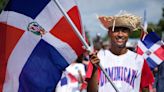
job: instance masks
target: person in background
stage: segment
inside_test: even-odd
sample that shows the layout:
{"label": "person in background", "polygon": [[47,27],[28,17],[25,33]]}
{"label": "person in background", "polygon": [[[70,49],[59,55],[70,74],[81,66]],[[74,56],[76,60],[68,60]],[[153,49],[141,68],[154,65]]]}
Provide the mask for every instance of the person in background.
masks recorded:
{"label": "person in background", "polygon": [[156,73],[156,83],[155,88],[156,86],[156,92],[163,92],[164,90],[164,62],[163,62],[156,68],[155,73],[156,71],[155,75]]}
{"label": "person in background", "polygon": [[100,33],[97,33],[95,40],[93,41],[94,45],[94,49],[96,50],[100,50],[102,47],[102,45],[103,41]]}
{"label": "person in background", "polygon": [[149,88],[151,88],[154,81],[154,78],[152,73],[147,63],[145,62],[143,57],[138,54],[127,49],[126,44],[128,40],[129,36],[129,34],[136,30],[137,29],[141,28],[141,18],[135,15],[128,13],[124,11],[114,16],[100,16],[99,19],[103,25],[104,27],[108,29],[108,34],[110,38],[110,48],[106,50],[102,53],[103,52],[94,53],[91,55],[90,60],[91,61],[93,66],[92,71],[87,79],[86,79],[88,83],[87,91],[90,92],[116,92],[115,90],[110,83],[106,78],[102,71],[100,71],[97,65],[97,64],[101,64],[115,85],[119,92],[140,92],[143,90],[149,90]]}
{"label": "person in background", "polygon": [[83,63],[82,65],[82,56],[80,56],[75,62],[69,65],[63,73],[61,78],[56,88],[56,91],[54,92],[86,92],[86,88],[85,84],[86,84],[85,80],[84,80],[86,72],[85,74],[85,67]]}

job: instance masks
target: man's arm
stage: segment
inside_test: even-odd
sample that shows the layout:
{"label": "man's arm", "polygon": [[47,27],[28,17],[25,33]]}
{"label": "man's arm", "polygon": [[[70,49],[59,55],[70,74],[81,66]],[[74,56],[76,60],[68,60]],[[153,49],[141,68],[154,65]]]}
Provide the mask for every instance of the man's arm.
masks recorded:
{"label": "man's arm", "polygon": [[90,60],[91,63],[88,65],[88,71],[89,71],[91,72],[87,72],[91,74],[90,78],[87,78],[86,81],[88,82],[87,91],[88,92],[98,92],[98,71],[97,67],[99,67],[97,65],[100,61],[97,56],[98,55],[94,54],[89,57],[91,57]]}

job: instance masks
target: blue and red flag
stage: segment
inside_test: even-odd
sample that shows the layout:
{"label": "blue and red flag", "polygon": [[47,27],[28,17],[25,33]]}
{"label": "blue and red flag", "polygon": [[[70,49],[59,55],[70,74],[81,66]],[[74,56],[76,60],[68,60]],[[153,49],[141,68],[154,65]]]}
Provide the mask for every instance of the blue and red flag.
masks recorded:
{"label": "blue and red flag", "polygon": [[137,48],[137,53],[138,53],[144,57],[144,58],[147,62],[150,68],[153,69],[163,62],[164,60],[164,44],[163,42],[158,35],[154,32],[149,32],[151,33],[146,34],[143,39],[139,40]]}
{"label": "blue and red flag", "polygon": [[[54,2],[53,0],[10,0],[7,6],[4,10],[0,15],[0,92],[50,92],[54,91],[57,84],[60,79],[63,70],[83,52],[82,44],[74,32],[72,28],[63,16],[61,12]],[[66,11],[80,32],[82,33],[81,23],[78,8],[73,0],[59,0],[60,3]]]}

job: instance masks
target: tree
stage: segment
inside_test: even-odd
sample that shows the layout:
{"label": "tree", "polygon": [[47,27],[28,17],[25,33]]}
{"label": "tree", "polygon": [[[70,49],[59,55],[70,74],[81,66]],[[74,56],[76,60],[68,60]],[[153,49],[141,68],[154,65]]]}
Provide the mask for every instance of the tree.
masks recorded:
{"label": "tree", "polygon": [[0,14],[1,12],[7,4],[9,1],[10,0],[0,0]]}
{"label": "tree", "polygon": [[162,12],[163,10],[162,17],[159,22],[158,24],[159,28],[159,31],[160,29],[163,33],[164,31],[164,9],[163,7]]}

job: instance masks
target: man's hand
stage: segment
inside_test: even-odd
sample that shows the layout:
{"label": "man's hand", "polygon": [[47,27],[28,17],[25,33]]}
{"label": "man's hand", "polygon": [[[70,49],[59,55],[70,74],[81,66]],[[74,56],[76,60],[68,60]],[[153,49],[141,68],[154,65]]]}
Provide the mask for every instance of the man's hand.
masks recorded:
{"label": "man's hand", "polygon": [[100,60],[97,56],[97,53],[96,52],[90,55],[90,60],[93,65],[97,68],[97,66],[100,62]]}

